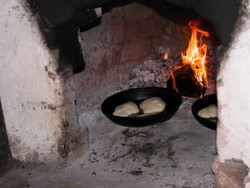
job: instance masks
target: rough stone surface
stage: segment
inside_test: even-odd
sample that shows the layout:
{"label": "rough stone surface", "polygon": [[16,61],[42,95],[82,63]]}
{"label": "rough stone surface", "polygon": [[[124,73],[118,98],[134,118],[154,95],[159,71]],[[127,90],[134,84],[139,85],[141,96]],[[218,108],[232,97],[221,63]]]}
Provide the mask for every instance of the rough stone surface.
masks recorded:
{"label": "rough stone surface", "polygon": [[216,188],[226,188],[230,187],[237,188],[241,188],[245,187],[245,183],[244,182],[249,170],[247,166],[240,160],[227,160],[224,162],[220,162],[217,160],[216,160],[213,165],[213,171],[215,175],[215,182]]}
{"label": "rough stone surface", "polygon": [[214,176],[212,172],[211,165],[216,155],[215,140],[215,131],[202,126],[194,118],[191,112],[191,106],[194,100],[184,100],[180,108],[174,116],[169,120],[165,122],[145,127],[137,128],[130,128],[117,125],[112,122],[98,110],[93,110],[88,113],[95,118],[84,123],[88,126],[89,136],[89,148],[82,157],[74,161],[74,163],[64,168],[56,168],[44,164],[16,167],[4,176],[0,178],[0,188],[25,187],[34,187],[39,188],[47,187],[56,188],[60,187],[85,188],[175,188],[187,187],[192,188],[214,188]]}
{"label": "rough stone surface", "polygon": [[163,5],[158,2],[154,3],[154,2],[148,4],[140,2],[126,3],[122,5],[110,4],[108,11],[103,14],[100,24],[96,25],[90,29],[80,33],[82,49],[86,67],[85,70],[75,76],[76,93],[78,104],[77,110],[81,113],[93,107],[93,103],[98,100],[104,95],[108,94],[113,91],[118,87],[122,87],[122,82],[121,78],[123,74],[127,74],[137,65],[150,58],[156,58],[157,56],[159,46],[169,47],[172,50],[168,52],[172,55],[176,52],[180,53],[180,51],[187,43],[184,33],[180,24],[176,24],[172,21],[164,17],[170,14],[177,14],[172,10],[168,10],[162,15],[161,9]]}
{"label": "rough stone surface", "polygon": [[6,130],[3,114],[1,103],[1,100],[0,103],[0,176],[7,170],[11,167],[11,162],[12,158],[11,153],[9,146],[9,143]]}

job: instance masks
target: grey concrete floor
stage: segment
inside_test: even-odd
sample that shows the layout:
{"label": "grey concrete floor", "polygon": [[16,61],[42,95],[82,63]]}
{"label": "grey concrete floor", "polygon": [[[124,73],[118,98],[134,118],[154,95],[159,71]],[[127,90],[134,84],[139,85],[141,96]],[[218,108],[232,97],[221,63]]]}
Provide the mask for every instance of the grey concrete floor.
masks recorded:
{"label": "grey concrete floor", "polygon": [[193,100],[189,99],[184,101],[175,115],[168,121],[151,126],[140,128],[130,128],[117,125],[108,120],[100,111],[93,112],[96,118],[88,121],[89,135],[89,149],[82,157],[78,159],[71,165],[63,169],[53,167],[43,164],[20,168],[15,168],[10,171],[4,176],[0,178],[0,188],[15,187],[21,188],[24,187],[81,188],[159,188],[163,187],[170,188],[210,188],[214,187],[214,177],[211,169],[212,163],[216,155],[215,142],[216,132],[200,125],[194,118],[191,112],[191,107]]}

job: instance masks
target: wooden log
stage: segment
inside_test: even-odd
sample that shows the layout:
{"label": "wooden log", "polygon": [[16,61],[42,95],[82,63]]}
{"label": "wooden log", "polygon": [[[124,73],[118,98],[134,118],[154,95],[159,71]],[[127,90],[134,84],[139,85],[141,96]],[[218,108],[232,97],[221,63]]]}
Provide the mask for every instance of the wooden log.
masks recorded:
{"label": "wooden log", "polygon": [[[181,67],[173,72],[174,79],[175,81],[176,87],[178,91],[183,97],[194,98],[199,98],[205,94],[206,88],[202,87],[197,80],[194,75],[194,73],[190,66],[188,65],[184,65],[186,66]],[[167,82],[167,87],[169,88],[173,88],[174,90],[173,79],[171,76]]]}

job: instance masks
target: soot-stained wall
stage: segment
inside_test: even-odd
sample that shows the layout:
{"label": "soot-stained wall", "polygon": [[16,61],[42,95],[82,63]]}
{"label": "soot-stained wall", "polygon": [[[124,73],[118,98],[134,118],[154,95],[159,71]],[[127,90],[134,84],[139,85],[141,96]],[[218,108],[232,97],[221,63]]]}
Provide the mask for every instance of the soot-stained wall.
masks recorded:
{"label": "soot-stained wall", "polygon": [[[185,49],[188,41],[183,31],[183,27],[187,25],[190,20],[197,18],[197,14],[191,11],[184,10],[170,5],[160,3],[160,0],[151,4],[147,4],[140,2],[133,2],[122,4],[115,3],[103,8],[103,14],[99,22],[80,33],[82,50],[85,61],[85,70],[78,74],[74,75],[77,99],[77,106],[80,123],[84,125],[85,112],[99,108],[102,101],[111,94],[120,90],[124,89],[124,85],[123,75],[129,74],[134,67],[148,59],[153,59],[158,57],[159,47],[164,47],[169,55],[180,54],[180,51]],[[181,20],[178,15],[184,15],[185,19]],[[163,6],[167,9],[164,10]]]}
{"label": "soot-stained wall", "polygon": [[230,42],[231,36],[232,32],[233,34],[235,24],[237,20],[239,13],[239,8],[241,4],[241,0],[202,0],[204,1],[196,0],[164,0],[175,5],[193,10],[197,12],[200,16],[209,21],[214,25],[215,32],[220,41],[221,44],[226,45]]}

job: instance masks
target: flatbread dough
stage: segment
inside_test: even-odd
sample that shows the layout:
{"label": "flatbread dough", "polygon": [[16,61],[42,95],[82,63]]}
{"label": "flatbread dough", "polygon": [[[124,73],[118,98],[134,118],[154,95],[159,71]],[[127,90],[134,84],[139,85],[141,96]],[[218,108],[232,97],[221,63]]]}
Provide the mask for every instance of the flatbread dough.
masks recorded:
{"label": "flatbread dough", "polygon": [[213,104],[209,106],[200,110],[198,113],[198,117],[199,116],[203,118],[213,118],[217,117],[217,105]]}
{"label": "flatbread dough", "polygon": [[153,97],[149,98],[145,100],[141,103],[139,107],[141,108],[139,109],[142,109],[144,114],[158,113],[162,112],[165,108],[166,107],[166,103],[161,99],[158,97]]}
{"label": "flatbread dough", "polygon": [[137,105],[134,103],[130,101],[128,102],[127,102],[116,107],[113,113],[113,115],[117,116],[126,117],[127,117],[133,114],[139,113],[139,109]]}

